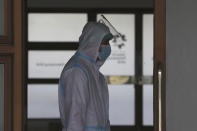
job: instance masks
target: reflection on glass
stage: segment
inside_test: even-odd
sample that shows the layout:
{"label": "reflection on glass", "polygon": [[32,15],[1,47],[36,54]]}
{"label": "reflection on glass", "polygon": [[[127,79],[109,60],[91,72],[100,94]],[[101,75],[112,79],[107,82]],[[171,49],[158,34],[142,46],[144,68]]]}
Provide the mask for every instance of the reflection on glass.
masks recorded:
{"label": "reflection on glass", "polygon": [[59,78],[60,76],[60,74],[64,66],[71,57],[75,52],[76,51],[29,51],[28,54],[28,78]]}
{"label": "reflection on glass", "polygon": [[0,131],[4,131],[4,65],[2,64],[0,64]]}
{"label": "reflection on glass", "polygon": [[35,42],[39,41],[44,42],[51,42],[58,41],[56,42],[71,41],[78,41],[80,35],[84,26],[87,22],[87,14],[83,14],[65,13],[29,13],[28,16],[28,40],[31,41]]}
{"label": "reflection on glass", "polygon": [[153,74],[153,15],[151,14],[145,14],[147,15],[143,15],[143,71],[144,75],[148,75],[152,76]]}
{"label": "reflection on glass", "polygon": [[109,85],[109,117],[111,125],[134,125],[135,123],[135,101],[134,86],[132,85],[128,85],[124,84],[126,85]]}
{"label": "reflection on glass", "polygon": [[143,88],[143,125],[146,125],[153,126],[153,85],[144,85]]}
{"label": "reflection on glass", "polygon": [[5,20],[4,15],[5,17],[4,12],[5,14],[4,9],[5,11],[4,4],[4,0],[0,0],[0,36],[4,35],[5,33],[5,23],[4,22]]}
{"label": "reflection on glass", "polygon": [[[116,75],[120,76],[121,75],[125,75],[129,76],[134,75],[134,53],[135,31],[135,19],[133,14],[104,14],[104,15],[117,30],[122,34],[123,34],[123,37],[118,39],[114,39],[110,41],[110,46],[111,44],[112,51],[110,56],[105,63],[101,68],[101,72],[102,72],[106,75]],[[99,13],[97,16],[97,19],[99,19]]]}
{"label": "reflection on glass", "polygon": [[29,84],[28,87],[28,118],[58,118],[60,117],[59,113],[58,102],[58,86],[56,85],[45,85]]}

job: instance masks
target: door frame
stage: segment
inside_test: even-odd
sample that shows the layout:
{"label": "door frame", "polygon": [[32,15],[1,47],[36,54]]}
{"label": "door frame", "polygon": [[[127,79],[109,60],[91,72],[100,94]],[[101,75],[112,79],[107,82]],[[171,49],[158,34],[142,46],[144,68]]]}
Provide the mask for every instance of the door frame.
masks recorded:
{"label": "door frame", "polygon": [[[155,10],[154,15],[154,78],[153,82],[154,84],[154,92],[153,90],[154,98],[154,131],[166,131],[166,87],[165,89],[166,83],[166,0],[155,0],[154,3],[155,4],[154,9]],[[161,72],[161,83],[159,83],[158,75],[159,73],[158,74],[159,69]],[[159,103],[159,98],[162,98],[160,99],[161,105]],[[161,95],[159,95],[159,91],[161,91]],[[161,84],[161,86],[159,89],[159,84]]]}
{"label": "door frame", "polygon": [[5,21],[5,35],[1,36],[0,37],[0,63],[4,63],[5,67],[5,78],[6,76],[5,83],[5,94],[6,92],[5,101],[5,131],[22,131],[23,125],[23,114],[22,103],[23,105],[22,94],[23,90],[22,89],[23,85],[22,84],[22,80],[23,75],[22,68],[23,64],[22,63],[22,0],[5,0],[5,17],[4,15]]}
{"label": "door frame", "polygon": [[13,105],[13,98],[12,100],[13,92],[13,83],[11,82],[13,77],[11,76],[13,75],[12,68],[12,55],[8,54],[6,54],[0,53],[0,64],[3,64],[4,66],[4,130],[7,131],[12,131],[13,129],[13,125],[12,127],[13,121],[13,115],[12,111]]}

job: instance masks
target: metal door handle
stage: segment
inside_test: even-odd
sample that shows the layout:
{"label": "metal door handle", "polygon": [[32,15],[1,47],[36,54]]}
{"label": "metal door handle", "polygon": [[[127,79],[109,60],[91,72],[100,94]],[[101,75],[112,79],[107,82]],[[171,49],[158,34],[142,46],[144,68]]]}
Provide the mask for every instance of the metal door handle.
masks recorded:
{"label": "metal door handle", "polygon": [[158,96],[159,110],[159,131],[162,131],[162,107],[161,98],[162,92],[161,94],[162,90],[161,92],[162,84],[161,85],[162,80],[162,71],[159,67],[158,74]]}

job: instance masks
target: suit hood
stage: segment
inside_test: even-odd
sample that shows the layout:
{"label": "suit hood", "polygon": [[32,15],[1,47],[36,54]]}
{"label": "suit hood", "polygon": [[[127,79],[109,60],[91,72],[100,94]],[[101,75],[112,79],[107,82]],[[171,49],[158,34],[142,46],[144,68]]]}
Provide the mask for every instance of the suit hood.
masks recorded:
{"label": "suit hood", "polygon": [[[101,42],[105,39],[106,39],[106,36],[112,36],[112,34],[110,32],[109,28],[105,25],[101,23],[95,22],[88,22],[84,27],[82,31],[82,33],[80,37],[79,38],[79,43],[78,52],[79,52],[96,61],[99,53],[99,47]],[[109,37],[107,38],[112,39],[112,37]],[[100,60],[100,64],[102,63]]]}

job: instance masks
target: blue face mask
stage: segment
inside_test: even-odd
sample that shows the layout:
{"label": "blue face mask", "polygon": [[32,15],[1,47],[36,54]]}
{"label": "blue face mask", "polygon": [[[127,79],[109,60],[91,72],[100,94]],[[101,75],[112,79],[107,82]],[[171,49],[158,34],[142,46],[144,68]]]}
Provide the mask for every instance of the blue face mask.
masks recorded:
{"label": "blue face mask", "polygon": [[99,57],[98,55],[99,59],[104,60],[106,60],[111,53],[111,46],[109,45],[101,45],[101,52],[99,52]]}

